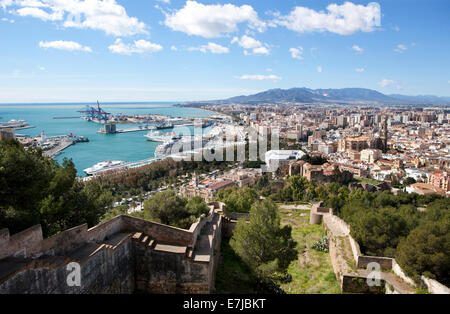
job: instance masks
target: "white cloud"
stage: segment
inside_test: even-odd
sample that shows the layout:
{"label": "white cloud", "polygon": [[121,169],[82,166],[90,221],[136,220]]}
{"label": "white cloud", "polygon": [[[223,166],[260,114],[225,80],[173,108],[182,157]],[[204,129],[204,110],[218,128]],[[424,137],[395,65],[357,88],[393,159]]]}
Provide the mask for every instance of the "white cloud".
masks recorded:
{"label": "white cloud", "polygon": [[362,5],[357,5],[351,2],[346,2],[342,5],[334,4],[327,5],[326,12],[318,11],[305,7],[298,6],[286,16],[282,16],[278,14],[275,20],[271,22],[271,25],[279,25],[284,26],[291,30],[301,33],[310,32],[324,32],[326,31],[343,35],[349,35],[359,31],[366,32],[370,32],[376,30],[381,24],[381,9],[379,4],[375,2],[370,3],[366,6]]}
{"label": "white cloud", "polygon": [[259,81],[265,80],[269,80],[278,81],[282,79],[282,78],[276,75],[241,75],[243,76],[239,76],[235,77],[235,78],[243,80],[261,80]]}
{"label": "white cloud", "polygon": [[229,53],[229,48],[225,47],[215,43],[210,42],[206,45],[203,45],[199,47],[191,47],[187,49],[190,51],[200,51],[204,53],[208,52],[208,51],[214,54],[224,54]]}
{"label": "white cloud", "polygon": [[5,18],[1,18],[1,21],[6,22],[13,23],[16,21],[11,19]]}
{"label": "white cloud", "polygon": [[318,72],[321,73],[322,73],[323,69],[322,66],[318,66],[317,69]]}
{"label": "white cloud", "polygon": [[249,5],[236,6],[232,4],[224,4],[206,5],[193,1],[187,1],[183,8],[172,13],[165,13],[166,17],[164,23],[173,30],[183,32],[190,35],[196,35],[208,38],[216,38],[226,34],[238,31],[238,24],[246,22],[251,29],[255,29],[261,32],[265,30],[266,24],[259,20],[257,12]]}
{"label": "white cloud", "polygon": [[394,50],[396,52],[401,53],[405,52],[408,48],[404,45],[403,44],[399,44]]}
{"label": "white cloud", "polygon": [[393,80],[389,79],[382,79],[381,81],[377,83],[378,85],[382,87],[386,87],[390,85],[394,85],[398,83],[397,82]]}
{"label": "white cloud", "polygon": [[393,27],[394,30],[398,32],[400,31],[400,27],[398,27],[397,25]]}
{"label": "white cloud", "polygon": [[16,10],[16,13],[20,16],[24,17],[29,16],[36,18],[38,18],[45,21],[59,21],[63,19],[63,12],[61,11],[57,11],[50,13],[47,12],[39,8],[33,7],[27,7]]}
{"label": "white cloud", "polygon": [[172,45],[170,48],[172,51],[176,51],[179,49],[177,47]]}
{"label": "white cloud", "polygon": [[11,8],[10,12],[23,17],[32,17],[40,19],[44,21],[59,21],[63,27],[69,28],[69,27],[85,29],[103,30],[107,35],[124,36],[129,36],[147,33],[145,24],[134,17],[128,16],[125,8],[117,3],[116,0],[26,0],[0,0],[0,4],[4,9]]}
{"label": "white cloud", "polygon": [[144,40],[138,40],[131,44],[125,44],[122,39],[118,38],[113,45],[111,45],[107,48],[113,53],[125,55],[130,55],[134,53],[140,53],[138,54],[147,53],[152,53],[161,51],[164,48],[160,45]]}
{"label": "white cloud", "polygon": [[72,41],[65,41],[60,40],[56,41],[52,41],[48,42],[42,41],[39,42],[39,47],[44,48],[49,48],[61,50],[71,51],[75,51],[92,52],[91,48],[87,46],[84,46],[76,42]]}
{"label": "white cloud", "polygon": [[46,69],[46,68],[42,66],[38,66],[38,69],[42,71],[45,71]]}
{"label": "white cloud", "polygon": [[247,55],[269,55],[270,53],[269,49],[266,47],[259,41],[253,38],[246,35],[244,35],[239,39],[238,37],[234,37],[231,42],[232,44],[237,43],[240,47],[244,48],[244,54]]}
{"label": "white cloud", "polygon": [[450,80],[449,79],[448,84],[450,84]]}
{"label": "white cloud", "polygon": [[363,49],[357,45],[356,44],[352,46],[352,49],[356,51],[357,53],[362,54],[364,51],[364,49]]}
{"label": "white cloud", "polygon": [[365,69],[363,68],[356,68],[355,71],[359,73],[361,73],[365,71]]}
{"label": "white cloud", "polygon": [[290,48],[289,50],[291,54],[291,57],[298,60],[302,60],[303,58],[303,47],[299,46],[298,48]]}

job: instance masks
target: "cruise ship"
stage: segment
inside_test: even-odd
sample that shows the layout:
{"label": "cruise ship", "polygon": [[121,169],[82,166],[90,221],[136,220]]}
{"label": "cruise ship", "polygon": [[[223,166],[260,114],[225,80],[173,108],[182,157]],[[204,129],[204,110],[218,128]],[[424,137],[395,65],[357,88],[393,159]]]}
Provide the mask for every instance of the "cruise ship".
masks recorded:
{"label": "cruise ship", "polygon": [[173,139],[169,141],[163,143],[158,146],[155,151],[155,157],[160,158],[164,158],[176,154],[185,153],[188,151],[194,151],[197,147],[199,141],[201,144],[201,148],[204,148],[207,142],[208,142],[208,138],[199,135],[195,136],[191,135],[192,136],[184,136],[179,139]]}
{"label": "cruise ship", "polygon": [[98,163],[97,164],[89,168],[82,170],[88,175],[93,175],[104,171],[122,168],[125,168],[126,162],[122,161],[106,161]]}
{"label": "cruise ship", "polygon": [[181,138],[181,137],[177,135],[173,132],[169,133],[164,133],[157,131],[151,131],[144,135],[147,139],[148,141],[157,142],[162,142],[162,143],[171,141],[172,140],[182,139]]}
{"label": "cruise ship", "polygon": [[26,121],[22,120],[17,120],[13,119],[8,122],[0,123],[0,129],[7,128],[21,129],[30,127],[30,126]]}

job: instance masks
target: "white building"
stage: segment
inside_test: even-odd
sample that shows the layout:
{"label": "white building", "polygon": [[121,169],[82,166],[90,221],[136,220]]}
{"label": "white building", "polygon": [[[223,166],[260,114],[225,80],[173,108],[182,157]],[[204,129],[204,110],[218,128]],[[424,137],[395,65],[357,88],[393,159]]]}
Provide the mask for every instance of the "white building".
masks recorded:
{"label": "white building", "polygon": [[368,163],[371,164],[375,163],[376,161],[380,159],[382,155],[382,151],[378,149],[365,149],[360,152],[360,160]]}
{"label": "white building", "polygon": [[297,160],[301,159],[305,154],[303,151],[297,150],[272,150],[265,153],[265,161],[269,171],[276,171],[281,164],[291,162],[289,161]]}

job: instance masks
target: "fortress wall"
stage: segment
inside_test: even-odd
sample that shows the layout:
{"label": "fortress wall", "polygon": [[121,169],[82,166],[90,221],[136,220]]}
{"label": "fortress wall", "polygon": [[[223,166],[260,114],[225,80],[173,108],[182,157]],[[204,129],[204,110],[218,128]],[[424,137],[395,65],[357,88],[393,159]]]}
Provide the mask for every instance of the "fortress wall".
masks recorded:
{"label": "fortress wall", "polygon": [[[3,267],[6,271],[0,279],[0,293],[61,293],[65,294],[78,293],[133,293],[136,289],[156,293],[210,293],[214,290],[215,274],[219,260],[222,231],[224,224],[223,217],[217,214],[215,206],[211,206],[210,214],[192,225],[190,230],[185,230],[128,216],[118,216],[88,230],[86,224],[72,228],[46,239],[42,238],[41,226],[35,226],[10,237],[7,229],[0,230],[0,274]],[[188,248],[186,254],[178,249],[156,250],[154,246],[145,245],[132,239],[133,232],[142,232],[161,244],[168,243]],[[68,287],[66,278],[73,270],[65,268],[73,261],[81,265],[81,287]],[[194,251],[195,239],[198,235],[209,238],[210,243],[205,251]],[[27,251],[26,259],[12,258],[14,254]],[[208,227],[209,235],[202,235],[203,227]],[[195,254],[199,254],[203,257],[195,261]],[[204,226],[208,223],[213,223],[213,226]],[[132,232],[128,234],[119,235],[124,232]],[[113,246],[107,243],[115,243]]]}
{"label": "fortress wall", "polygon": [[328,213],[332,214],[333,212],[333,210],[331,208],[317,207],[316,210],[319,213]]}
{"label": "fortress wall", "polygon": [[129,216],[121,216],[123,221],[123,231],[131,231],[142,232],[148,235],[154,239],[161,242],[168,242],[172,243],[186,246],[191,247],[193,243],[193,235],[190,231],[166,225],[133,217]]}
{"label": "fortress wall", "polygon": [[243,219],[241,218],[247,219],[249,215],[248,213],[240,213],[227,211],[225,208],[223,211],[224,216],[232,220],[236,220]]}
{"label": "fortress wall", "polygon": [[217,227],[214,234],[211,255],[212,255],[211,262],[209,266],[209,273],[210,271],[209,278],[209,291],[212,292],[215,290],[215,280],[217,268],[219,264],[220,260],[220,254],[222,238],[223,222],[224,220],[222,216],[219,216],[219,220],[217,224]]}
{"label": "fortress wall", "polygon": [[106,238],[110,237],[115,234],[121,232],[124,228],[124,222],[123,216],[117,216],[117,217],[102,223],[91,228],[87,231],[87,242],[103,242]]}
{"label": "fortress wall", "polygon": [[349,236],[348,236],[350,244],[352,251],[353,256],[356,264],[358,264],[358,260],[361,255],[360,247],[358,243],[354,240],[352,236],[349,233]]}
{"label": "fortress wall", "polygon": [[424,276],[421,277],[421,278],[427,287],[429,292],[433,294],[450,294],[450,289],[444,285],[433,279],[428,278]]}
{"label": "fortress wall", "polygon": [[215,210],[214,206],[210,206],[210,211],[207,217],[199,218],[194,224],[193,223],[188,231],[192,233],[192,237],[193,241],[191,245],[192,248],[194,248],[196,244],[198,237],[206,223],[211,222],[212,219],[215,214]]}
{"label": "fortress wall", "polygon": [[194,263],[189,258],[182,254],[177,254],[152,250],[146,248],[138,243],[133,243],[135,249],[136,265],[135,276],[137,290],[145,292],[161,294],[199,293],[209,293],[208,279],[208,263]]}
{"label": "fortress wall", "polygon": [[25,257],[33,255],[39,253],[41,250],[41,243],[43,239],[42,230],[40,225],[36,225],[23,231],[11,236],[10,237],[8,229],[2,229],[0,232],[0,259],[10,256],[20,256]]}
{"label": "fortress wall", "polygon": [[357,262],[357,267],[359,268],[363,268],[365,269],[371,263],[376,263],[380,265],[381,269],[385,269],[389,270],[392,269],[393,263],[393,259],[391,258],[386,257],[366,256],[359,256]]}
{"label": "fortress wall", "polygon": [[131,242],[129,238],[113,249],[103,246],[81,262],[81,261],[74,258],[80,265],[80,282],[81,286],[76,286],[72,287],[68,285],[67,278],[73,273],[73,269],[66,266],[73,261],[71,257],[62,257],[57,259],[50,257],[29,261],[26,265],[24,269],[0,284],[0,294],[75,294],[98,293],[102,294],[109,293],[132,293],[134,289],[133,257],[131,253]]}
{"label": "fortress wall", "polygon": [[[136,289],[139,291],[161,294],[174,293],[203,294],[213,292],[215,285],[215,274],[219,260],[220,253],[222,222],[222,217],[214,212],[213,216],[206,221],[211,222],[213,218],[217,217],[217,221],[212,236],[212,242],[208,252],[202,251],[202,255],[209,254],[210,261],[195,261],[195,255],[199,252],[195,250],[191,255],[188,250],[187,254],[168,251],[155,250],[138,242],[133,242],[133,247],[135,259],[135,271]],[[195,227],[200,230],[200,224]]]}
{"label": "fortress wall", "polygon": [[41,252],[47,255],[63,255],[68,252],[78,247],[87,242],[87,231],[88,227],[87,224],[83,224],[83,225],[72,228],[60,233],[50,237],[42,241]]}
{"label": "fortress wall", "polygon": [[403,279],[404,281],[413,286],[416,286],[416,283],[412,279],[405,275],[405,274],[398,263],[397,263],[395,259],[393,259],[392,265],[392,269],[396,275]]}

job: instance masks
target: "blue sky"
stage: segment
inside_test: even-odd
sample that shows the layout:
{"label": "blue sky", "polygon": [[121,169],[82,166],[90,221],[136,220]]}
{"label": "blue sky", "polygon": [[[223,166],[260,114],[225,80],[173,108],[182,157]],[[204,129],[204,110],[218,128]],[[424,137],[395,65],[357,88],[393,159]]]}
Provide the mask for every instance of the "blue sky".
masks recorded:
{"label": "blue sky", "polygon": [[411,95],[428,94],[450,97],[450,4],[448,0],[323,1],[319,0],[276,1],[254,0],[241,1],[223,0],[25,0],[0,0],[0,102],[35,102],[122,101],[180,101],[218,99],[275,88],[307,87],[312,88],[332,88],[359,87],[375,89],[387,94],[396,93]]}

